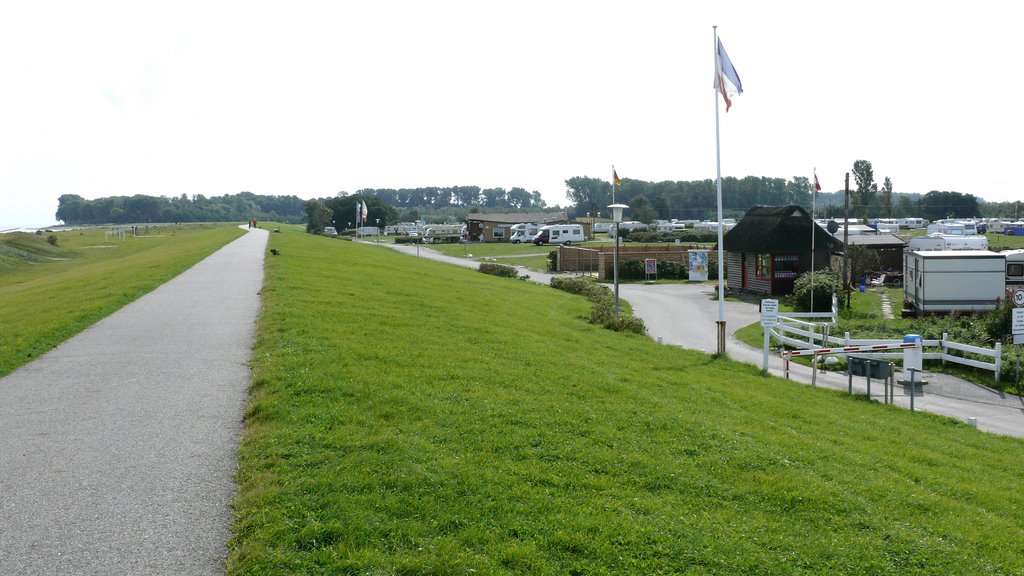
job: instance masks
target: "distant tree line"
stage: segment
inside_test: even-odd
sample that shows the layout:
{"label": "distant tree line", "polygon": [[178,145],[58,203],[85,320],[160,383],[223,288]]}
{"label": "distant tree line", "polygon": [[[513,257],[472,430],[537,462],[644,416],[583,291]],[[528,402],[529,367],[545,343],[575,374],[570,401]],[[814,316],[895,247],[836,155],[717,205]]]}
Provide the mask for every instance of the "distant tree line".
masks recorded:
{"label": "distant tree line", "polygon": [[[871,162],[857,159],[853,166],[848,215],[852,218],[885,218],[920,217],[932,220],[954,217],[1012,217],[1020,213],[1020,202],[986,203],[973,195],[950,191],[931,191],[926,194],[894,192],[892,179],[885,177],[881,187],[875,182]],[[622,184],[614,189],[614,202],[627,204],[631,209],[625,214],[629,219],[650,222],[658,219],[717,220],[717,188],[714,180],[649,182],[622,177]],[[757,205],[798,205],[811,212],[813,202],[816,215],[821,218],[843,217],[845,213],[844,186],[835,191],[815,193],[810,178],[797,176],[789,179],[748,176],[743,178],[722,177],[723,217],[740,219],[749,207]],[[573,205],[568,209],[570,218],[585,216],[610,216],[607,206],[613,203],[611,181],[589,177],[574,177],[565,181],[566,195]]]}
{"label": "distant tree line", "polygon": [[[358,190],[353,196],[377,198],[383,203],[399,209],[462,207],[467,209],[474,206],[491,209],[504,209],[510,211],[541,210],[547,206],[538,191],[530,192],[520,187],[514,187],[508,190],[501,188],[482,188],[478,186],[453,186],[449,187],[428,187],[393,189],[388,188],[380,189],[369,188]],[[346,192],[340,196],[348,196]]]}
{"label": "distant tree line", "polygon": [[209,198],[200,194],[190,197],[185,194],[175,197],[158,197],[143,195],[106,197],[92,200],[87,200],[78,195],[66,194],[59,197],[56,218],[69,225],[84,225],[159,222],[221,222],[257,220],[296,223],[304,222],[306,217],[304,201],[296,196],[261,196],[246,192]]}
{"label": "distant tree line", "polygon": [[[648,222],[658,219],[686,219],[705,220],[717,218],[717,188],[714,180],[649,182],[622,177],[622,185],[615,188],[615,202],[629,205],[631,209],[628,213],[631,219]],[[795,177],[791,180],[776,178],[750,176],[740,179],[725,176],[722,180],[724,217],[740,218],[750,206],[765,205],[796,204],[810,209],[812,185],[807,177]],[[609,181],[588,177],[574,177],[565,181],[567,197],[573,205],[570,217],[595,216],[609,217],[608,205],[612,204],[612,186]]]}

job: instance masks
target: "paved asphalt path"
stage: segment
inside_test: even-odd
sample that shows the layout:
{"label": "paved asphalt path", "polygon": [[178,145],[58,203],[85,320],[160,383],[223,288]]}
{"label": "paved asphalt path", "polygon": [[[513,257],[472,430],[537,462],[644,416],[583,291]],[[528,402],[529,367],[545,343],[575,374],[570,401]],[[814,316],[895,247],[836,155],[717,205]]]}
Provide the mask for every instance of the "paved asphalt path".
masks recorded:
{"label": "paved asphalt path", "polygon": [[[664,344],[714,353],[717,347],[716,322],[719,318],[716,288],[709,284],[620,284],[620,297],[629,302],[635,314],[644,320],[649,335]],[[927,385],[917,387],[914,397],[915,409],[945,415],[964,421],[974,417],[980,430],[1024,438],[1024,399],[994,390],[944,374],[926,373]],[[760,319],[757,305],[743,302],[725,302],[724,311],[727,329],[727,354],[733,359],[763,367],[763,351],[759,348],[752,348],[735,338],[735,331]],[[813,376],[811,368],[791,363],[791,379],[798,382],[847,391],[849,381],[844,372],[819,372]],[[422,247],[418,256],[476,269],[479,263],[469,258],[445,256]],[[898,384],[894,393],[894,405],[910,409],[910,389]],[[769,354],[769,373],[784,376],[783,360],[777,353]],[[859,394],[867,394],[867,380],[861,377],[853,377],[853,391]],[[528,270],[531,280],[544,284],[550,283],[552,275]],[[883,397],[882,381],[874,380],[871,389],[871,396],[881,402]],[[416,247],[388,245],[401,252],[416,256]],[[466,250],[474,251],[471,244]],[[896,379],[903,379],[899,372]]]}
{"label": "paved asphalt path", "polygon": [[113,574],[222,574],[231,518],[229,505],[235,490],[233,479],[257,315],[267,231],[255,228],[174,279],[0,381],[0,575]]}

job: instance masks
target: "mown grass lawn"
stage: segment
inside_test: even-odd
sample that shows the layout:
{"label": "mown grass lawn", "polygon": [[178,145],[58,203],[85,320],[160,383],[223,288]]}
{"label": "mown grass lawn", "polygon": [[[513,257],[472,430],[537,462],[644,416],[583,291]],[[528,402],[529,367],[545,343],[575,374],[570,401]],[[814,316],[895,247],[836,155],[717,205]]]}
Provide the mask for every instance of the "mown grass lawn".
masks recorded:
{"label": "mown grass lawn", "polygon": [[52,245],[46,241],[46,236],[19,233],[0,235],[0,349],[0,376],[7,374],[177,275],[245,232],[234,225],[170,225],[148,228],[146,235],[123,240],[104,236],[104,229],[97,228],[53,233],[58,244]]}
{"label": "mown grass lawn", "polygon": [[1020,471],[1024,442],[983,433],[946,418],[910,412],[765,376],[753,367],[656,344],[646,337],[600,330],[580,319],[590,305],[583,299],[530,283],[498,278],[348,242],[336,242],[286,227],[269,240],[284,256],[269,259],[240,458],[228,570],[229,574],[1012,574],[1024,572],[1024,503]]}
{"label": "mown grass lawn", "polygon": [[542,246],[521,243],[517,244],[493,242],[493,243],[451,244],[427,244],[423,246],[449,256],[460,257],[471,253],[474,258],[507,256],[512,255],[542,255],[546,257],[552,250],[558,249],[550,245]]}

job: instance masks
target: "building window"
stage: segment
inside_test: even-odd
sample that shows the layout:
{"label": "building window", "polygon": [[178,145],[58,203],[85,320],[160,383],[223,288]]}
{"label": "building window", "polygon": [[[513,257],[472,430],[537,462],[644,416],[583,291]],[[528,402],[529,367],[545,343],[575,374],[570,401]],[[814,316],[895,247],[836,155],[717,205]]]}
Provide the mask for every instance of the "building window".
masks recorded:
{"label": "building window", "polygon": [[492,232],[493,239],[499,240],[504,239],[505,235],[505,228],[494,228]]}
{"label": "building window", "polygon": [[762,277],[768,277],[771,272],[771,259],[769,254],[757,254],[755,264],[755,276]]}

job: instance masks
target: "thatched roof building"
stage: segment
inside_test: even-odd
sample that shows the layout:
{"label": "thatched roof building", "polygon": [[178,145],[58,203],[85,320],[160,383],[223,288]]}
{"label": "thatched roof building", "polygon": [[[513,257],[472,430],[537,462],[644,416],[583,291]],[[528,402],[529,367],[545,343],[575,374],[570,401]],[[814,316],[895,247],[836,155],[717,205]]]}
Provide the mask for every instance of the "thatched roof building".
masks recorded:
{"label": "thatched roof building", "polygon": [[[728,282],[730,289],[777,295],[792,293],[794,280],[801,274],[811,269],[812,261],[815,271],[829,267],[829,254],[843,250],[843,244],[815,223],[804,209],[795,205],[780,206],[756,206],[749,209],[743,218],[723,238],[723,248],[728,252],[727,263]],[[814,250],[812,254],[812,230]]]}

